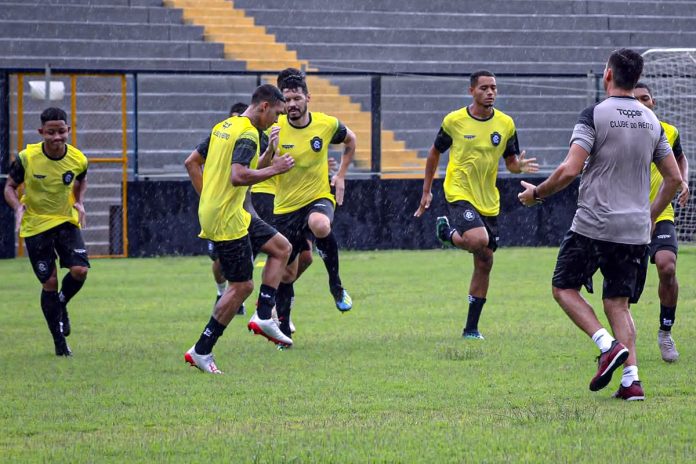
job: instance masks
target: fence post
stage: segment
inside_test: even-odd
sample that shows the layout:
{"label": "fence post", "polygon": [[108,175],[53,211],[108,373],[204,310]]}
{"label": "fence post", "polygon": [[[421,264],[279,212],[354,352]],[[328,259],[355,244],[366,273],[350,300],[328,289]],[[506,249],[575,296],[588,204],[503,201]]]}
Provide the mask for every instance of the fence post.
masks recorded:
{"label": "fence post", "polygon": [[138,182],[139,172],[139,133],[138,110],[139,101],[138,90],[138,74],[136,71],[133,75],[133,180]]}
{"label": "fence post", "polygon": [[10,78],[9,73],[5,71],[0,74],[0,173],[5,173],[9,172],[10,160],[10,88],[9,82]]}
{"label": "fence post", "polygon": [[381,75],[374,75],[371,79],[371,173],[371,177],[378,179],[381,177],[381,92]]}

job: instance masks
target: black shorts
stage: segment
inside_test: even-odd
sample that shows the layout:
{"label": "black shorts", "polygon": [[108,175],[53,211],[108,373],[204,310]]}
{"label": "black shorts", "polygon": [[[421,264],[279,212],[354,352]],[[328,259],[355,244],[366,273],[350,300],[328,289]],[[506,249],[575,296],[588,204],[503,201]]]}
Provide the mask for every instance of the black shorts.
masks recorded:
{"label": "black shorts", "polygon": [[225,279],[231,282],[245,282],[253,279],[253,261],[255,256],[261,250],[262,246],[278,233],[275,229],[257,217],[252,216],[247,235],[239,239],[227,241],[218,241],[212,242],[214,246],[214,252],[220,261],[223,275]]}
{"label": "black shorts", "polygon": [[625,297],[629,297],[629,303],[637,303],[643,291],[648,267],[648,246],[622,244],[592,239],[569,230],[561,244],[552,280],[553,286],[560,289],[579,289],[584,285],[589,293],[593,293],[593,285],[592,278],[598,268],[604,277],[602,299]]}
{"label": "black shorts", "polygon": [[260,218],[268,223],[273,222],[274,195],[269,193],[258,193],[252,192],[251,194],[252,204],[257,214]]}
{"label": "black shorts", "polygon": [[301,252],[311,249],[311,243],[315,238],[308,226],[308,221],[310,214],[315,213],[323,214],[328,217],[331,224],[334,218],[334,206],[330,199],[321,198],[292,212],[278,215],[274,215],[273,224],[279,232],[285,236],[290,242],[293,248],[288,262],[292,263]]}
{"label": "black shorts", "polygon": [[35,274],[41,283],[45,283],[51,276],[55,268],[55,258],[59,258],[60,267],[67,268],[77,266],[90,267],[86,247],[79,228],[71,223],[66,222],[44,232],[25,238],[26,249]]}
{"label": "black shorts", "polygon": [[215,244],[212,240],[207,240],[207,253],[210,258],[212,261],[216,261],[218,258],[218,256],[215,250]]}
{"label": "black shorts", "polygon": [[499,237],[497,216],[482,216],[470,202],[461,200],[447,204],[449,213],[450,226],[456,230],[461,235],[467,231],[479,227],[484,227],[489,235],[489,241],[487,247],[493,251],[497,250]]}
{"label": "black shorts", "polygon": [[658,251],[665,250],[671,251],[674,255],[678,255],[678,248],[676,228],[674,223],[668,220],[664,220],[657,223],[651,239],[650,248],[650,262],[655,264],[655,256]]}

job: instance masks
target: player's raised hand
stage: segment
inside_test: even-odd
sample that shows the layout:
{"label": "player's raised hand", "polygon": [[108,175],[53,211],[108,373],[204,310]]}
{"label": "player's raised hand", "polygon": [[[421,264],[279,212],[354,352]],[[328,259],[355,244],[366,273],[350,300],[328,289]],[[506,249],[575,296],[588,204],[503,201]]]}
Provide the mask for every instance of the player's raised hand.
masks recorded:
{"label": "player's raised hand", "polygon": [[529,207],[539,203],[539,201],[535,199],[535,194],[534,194],[536,187],[535,185],[521,180],[521,184],[524,190],[518,194],[518,198],[523,205]]}
{"label": "player's raised hand", "polygon": [[426,192],[424,191],[421,198],[420,203],[418,208],[414,214],[414,217],[421,217],[424,212],[429,208],[432,201],[432,193],[429,191]]}
{"label": "player's raised hand", "polygon": [[26,207],[24,204],[20,204],[18,208],[15,211],[15,232],[19,232]]}
{"label": "player's raised hand", "polygon": [[336,201],[339,206],[343,204],[345,189],[345,180],[342,176],[334,175],[331,181],[331,186],[335,188],[335,195]]}
{"label": "player's raised hand", "polygon": [[688,181],[684,180],[682,180],[681,186],[681,190],[677,198],[678,204],[682,207],[686,206],[686,204],[689,198],[690,194],[689,186]]}
{"label": "player's raised hand", "polygon": [[293,168],[295,163],[293,158],[288,154],[285,155],[274,157],[272,164],[276,171],[276,174],[281,174],[288,171]]}
{"label": "player's raised hand", "polygon": [[73,206],[78,212],[78,214],[79,222],[82,228],[86,228],[86,213],[83,204],[79,202],[75,202]]}
{"label": "player's raised hand", "polygon": [[538,172],[540,166],[536,162],[537,158],[532,158],[526,159],[526,150],[523,150],[518,157],[518,163],[521,173],[533,173]]}

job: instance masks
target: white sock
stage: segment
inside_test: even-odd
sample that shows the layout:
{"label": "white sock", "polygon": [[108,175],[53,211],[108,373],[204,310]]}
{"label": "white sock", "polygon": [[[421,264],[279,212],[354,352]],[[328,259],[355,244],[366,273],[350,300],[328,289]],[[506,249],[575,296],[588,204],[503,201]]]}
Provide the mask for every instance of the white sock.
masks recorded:
{"label": "white sock", "polygon": [[613,341],[615,340],[608,332],[605,328],[600,328],[592,337],[592,339],[600,350],[603,353],[609,350]]}
{"label": "white sock", "polygon": [[216,283],[217,289],[217,293],[219,296],[223,295],[224,292],[226,288],[226,282],[222,282],[224,283]]}
{"label": "white sock", "polygon": [[623,369],[623,373],[621,383],[623,387],[628,387],[635,381],[639,381],[638,372],[638,367],[634,365],[628,366]]}

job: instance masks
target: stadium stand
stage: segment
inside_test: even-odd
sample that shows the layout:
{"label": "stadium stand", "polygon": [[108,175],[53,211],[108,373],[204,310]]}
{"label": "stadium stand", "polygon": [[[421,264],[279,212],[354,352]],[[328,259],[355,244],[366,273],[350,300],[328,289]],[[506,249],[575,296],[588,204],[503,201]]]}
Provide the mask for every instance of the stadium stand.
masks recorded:
{"label": "stadium stand", "polygon": [[[677,1],[543,0],[491,0],[487,2],[432,0],[325,1],[321,0],[65,0],[47,5],[40,1],[0,0],[0,68],[42,68],[49,62],[54,68],[153,71],[138,74],[138,163],[131,162],[141,176],[153,179],[182,174],[182,160],[234,101],[246,99],[257,82],[254,76],[192,75],[185,71],[279,70],[287,66],[302,66],[309,70],[396,73],[382,78],[382,168],[400,171],[402,175],[421,175],[424,156],[445,113],[466,104],[467,78],[435,76],[439,73],[467,74],[481,66],[499,73],[524,73],[536,76],[499,78],[500,96],[497,106],[516,118],[521,144],[548,169],[559,163],[578,112],[595,98],[598,83],[594,77],[569,78],[550,75],[600,73],[610,50],[626,45],[637,49],[696,46],[696,2]],[[120,130],[114,128],[120,102],[119,88],[111,81],[84,78],[78,86],[78,144],[89,156],[110,156],[120,151]],[[336,76],[310,77],[314,108],[337,115],[360,135],[357,168],[369,168],[370,140],[370,77]],[[89,209],[95,219],[86,235],[92,246],[106,247],[109,211],[119,193],[118,169],[93,166]],[[35,141],[34,126],[44,102],[28,100],[25,110],[24,142]],[[133,112],[133,79],[128,78],[128,111]],[[133,157],[134,126],[129,127],[129,154]],[[159,71],[182,71],[178,74],[155,74]],[[429,77],[409,75],[417,72],[434,74]]]}

